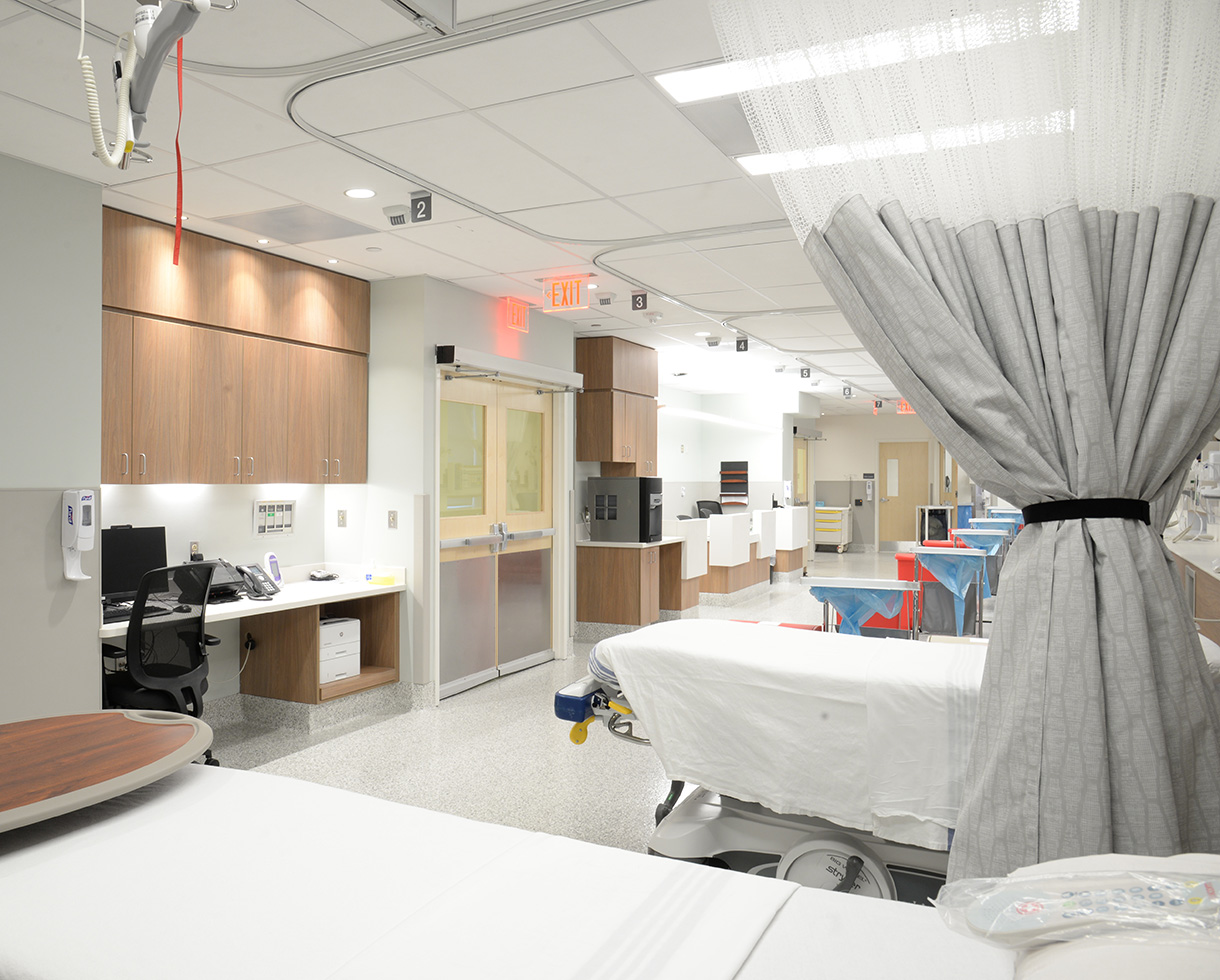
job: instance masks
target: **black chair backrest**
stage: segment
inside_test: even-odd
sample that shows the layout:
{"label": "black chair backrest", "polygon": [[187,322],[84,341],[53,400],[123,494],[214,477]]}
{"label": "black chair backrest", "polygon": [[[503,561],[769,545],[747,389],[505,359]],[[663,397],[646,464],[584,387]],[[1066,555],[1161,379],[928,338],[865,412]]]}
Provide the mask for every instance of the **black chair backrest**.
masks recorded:
{"label": "black chair backrest", "polygon": [[700,518],[706,518],[711,515],[723,513],[721,505],[718,501],[706,500],[699,500],[697,503],[697,509]]}
{"label": "black chair backrest", "polygon": [[178,711],[198,717],[202,712],[202,699],[207,673],[205,621],[206,601],[217,566],[215,562],[193,562],[187,564],[148,571],[141,580],[133,606],[127,634],[127,668],[133,681],[142,688],[164,691],[174,699]]}

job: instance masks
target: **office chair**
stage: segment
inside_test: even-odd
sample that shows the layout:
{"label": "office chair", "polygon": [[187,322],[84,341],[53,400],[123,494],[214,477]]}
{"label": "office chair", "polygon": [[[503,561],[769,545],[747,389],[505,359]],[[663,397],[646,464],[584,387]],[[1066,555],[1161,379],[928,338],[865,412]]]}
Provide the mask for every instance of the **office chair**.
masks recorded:
{"label": "office chair", "polygon": [[[217,566],[216,562],[194,562],[183,565],[152,570],[143,575],[134,601],[126,635],[126,669],[104,674],[104,698],[106,707],[167,710],[200,717],[208,684],[207,646],[220,642],[205,633],[206,601]],[[115,658],[124,656],[124,651],[106,644],[103,655]],[[218,765],[209,751],[205,753],[207,764]]]}
{"label": "office chair", "polygon": [[721,505],[718,501],[706,500],[700,500],[696,502],[699,518],[706,518],[713,514],[719,515],[723,513]]}

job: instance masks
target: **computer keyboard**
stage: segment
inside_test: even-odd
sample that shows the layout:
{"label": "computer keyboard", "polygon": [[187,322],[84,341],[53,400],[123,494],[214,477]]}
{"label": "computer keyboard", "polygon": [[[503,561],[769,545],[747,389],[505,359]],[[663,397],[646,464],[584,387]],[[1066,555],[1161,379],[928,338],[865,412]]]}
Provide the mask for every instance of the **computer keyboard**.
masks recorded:
{"label": "computer keyboard", "polygon": [[[114,605],[105,604],[102,608],[103,618],[103,624],[129,620],[132,612],[132,603],[123,603]],[[144,618],[148,619],[166,615],[172,611],[170,607],[159,604],[146,604],[144,611]]]}

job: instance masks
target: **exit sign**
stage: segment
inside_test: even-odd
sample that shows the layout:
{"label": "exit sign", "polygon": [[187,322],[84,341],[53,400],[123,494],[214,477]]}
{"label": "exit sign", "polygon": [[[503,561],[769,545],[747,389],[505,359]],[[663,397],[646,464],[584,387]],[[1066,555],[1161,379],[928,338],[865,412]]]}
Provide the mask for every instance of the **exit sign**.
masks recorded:
{"label": "exit sign", "polygon": [[897,414],[902,415],[912,415],[916,414],[915,411],[905,399],[900,399],[898,403]]}
{"label": "exit sign", "polygon": [[508,328],[525,333],[529,333],[529,305],[513,298],[505,298],[505,324]]}
{"label": "exit sign", "polygon": [[584,309],[588,308],[587,277],[580,276],[549,280],[544,283],[543,312],[554,312]]}

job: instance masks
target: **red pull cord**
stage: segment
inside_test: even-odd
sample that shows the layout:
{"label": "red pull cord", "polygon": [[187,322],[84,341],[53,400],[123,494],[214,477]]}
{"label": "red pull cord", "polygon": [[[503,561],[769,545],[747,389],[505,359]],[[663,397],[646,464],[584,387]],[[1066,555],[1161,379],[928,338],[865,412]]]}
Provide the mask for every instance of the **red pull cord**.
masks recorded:
{"label": "red pull cord", "polygon": [[182,160],[179,143],[183,106],[183,76],[182,72],[183,52],[183,40],[180,36],[177,42],[177,63],[178,105],[179,111],[178,126],[175,137],[175,148],[177,163],[177,192],[175,234],[173,257],[173,264],[177,266],[179,261],[182,227],[183,182],[182,177]]}

